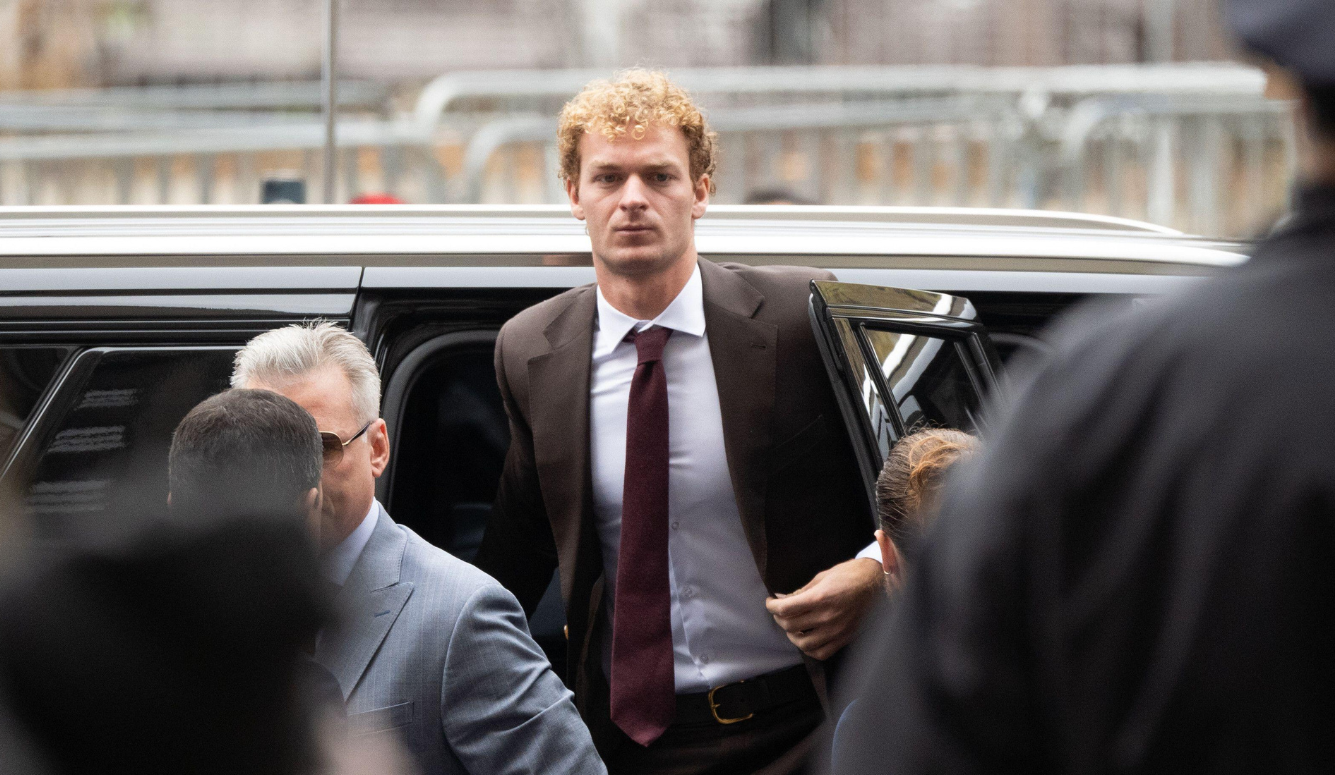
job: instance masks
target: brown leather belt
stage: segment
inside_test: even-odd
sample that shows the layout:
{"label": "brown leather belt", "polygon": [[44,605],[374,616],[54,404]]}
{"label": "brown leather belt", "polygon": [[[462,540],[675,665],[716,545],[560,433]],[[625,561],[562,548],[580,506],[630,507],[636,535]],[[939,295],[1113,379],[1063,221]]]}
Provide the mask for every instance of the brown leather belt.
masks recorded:
{"label": "brown leather belt", "polygon": [[756,715],[786,705],[797,704],[808,705],[820,702],[805,665],[798,665],[787,669],[718,687],[707,692],[677,695],[674,724],[710,724],[729,725],[748,720]]}

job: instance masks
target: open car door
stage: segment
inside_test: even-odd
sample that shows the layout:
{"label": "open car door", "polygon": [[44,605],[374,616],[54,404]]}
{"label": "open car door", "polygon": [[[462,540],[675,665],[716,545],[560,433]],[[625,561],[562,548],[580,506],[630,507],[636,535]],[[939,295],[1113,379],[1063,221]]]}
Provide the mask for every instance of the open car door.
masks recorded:
{"label": "open car door", "polygon": [[875,483],[882,464],[893,444],[905,435],[928,427],[950,427],[974,433],[982,431],[982,402],[996,382],[999,361],[971,302],[967,298],[923,291],[830,281],[812,281],[809,309],[817,341],[853,444],[873,512]]}

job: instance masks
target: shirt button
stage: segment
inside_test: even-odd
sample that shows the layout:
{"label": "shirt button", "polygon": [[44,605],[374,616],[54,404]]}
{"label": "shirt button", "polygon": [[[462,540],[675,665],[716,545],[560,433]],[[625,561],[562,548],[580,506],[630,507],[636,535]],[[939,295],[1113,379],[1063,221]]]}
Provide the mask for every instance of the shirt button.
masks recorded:
{"label": "shirt button", "polygon": [[675,530],[679,529],[680,525],[679,521],[672,521],[671,523],[671,527],[674,531]]}
{"label": "shirt button", "polygon": [[709,664],[710,660],[708,656],[703,654],[700,658],[701,663],[706,665]]}
{"label": "shirt button", "polygon": [[689,599],[693,594],[693,589],[690,587],[685,587],[682,591],[682,595],[683,599]]}

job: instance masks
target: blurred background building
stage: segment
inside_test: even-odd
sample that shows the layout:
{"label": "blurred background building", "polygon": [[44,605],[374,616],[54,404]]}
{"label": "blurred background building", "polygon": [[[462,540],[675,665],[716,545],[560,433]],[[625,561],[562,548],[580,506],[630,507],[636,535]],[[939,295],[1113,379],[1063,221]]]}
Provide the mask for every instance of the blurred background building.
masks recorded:
{"label": "blurred background building", "polygon": [[[339,48],[340,99],[338,201],[381,190],[409,202],[560,202],[551,138],[555,110],[588,78],[633,64],[668,68],[697,93],[723,136],[719,202],[736,202],[755,189],[779,187],[811,200],[835,204],[988,205],[1074,209],[1146,219],[1201,233],[1236,236],[1260,227],[1282,209],[1294,153],[1288,108],[1262,100],[1260,73],[1238,65],[1214,0],[342,0]],[[283,172],[307,179],[309,191],[320,191],[321,0],[0,0],[0,204],[241,203],[258,201],[261,179]]]}
{"label": "blurred background building", "polygon": [[[1232,53],[1213,0],[652,0],[343,0],[341,71],[347,77],[392,82],[424,80],[448,71],[632,66],[705,67],[760,65],[883,65],[962,64],[986,66],[1040,66],[1227,59]],[[314,78],[320,74],[321,34],[319,0],[0,0],[0,50],[5,51],[0,83],[7,89],[162,84]]]}

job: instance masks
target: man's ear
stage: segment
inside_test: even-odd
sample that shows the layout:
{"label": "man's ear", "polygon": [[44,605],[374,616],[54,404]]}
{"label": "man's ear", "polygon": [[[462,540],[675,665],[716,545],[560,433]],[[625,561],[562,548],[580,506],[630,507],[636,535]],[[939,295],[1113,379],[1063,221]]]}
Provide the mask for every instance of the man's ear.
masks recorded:
{"label": "man's ear", "polygon": [[310,489],[305,495],[303,499],[303,507],[305,512],[309,514],[313,513],[318,514],[322,508],[323,502],[323,494],[321,489],[317,486]]}
{"label": "man's ear", "polygon": [[304,516],[307,528],[316,546],[320,545],[322,522],[323,493],[320,487],[316,486],[307,491],[302,500],[304,511]]}
{"label": "man's ear", "polygon": [[692,218],[697,219],[701,217],[705,214],[709,201],[711,180],[708,174],[702,174],[698,180],[694,183],[694,196],[695,200],[692,207]]}
{"label": "man's ear", "polygon": [[371,456],[370,460],[373,476],[377,478],[382,474],[388,465],[390,454],[390,448],[386,424],[383,419],[376,419],[367,431],[368,440],[371,446]]}
{"label": "man's ear", "polygon": [[567,179],[565,182],[566,190],[570,203],[572,215],[580,220],[585,220],[585,213],[579,199],[579,189],[578,180]]}
{"label": "man's ear", "polygon": [[894,577],[898,578],[900,571],[900,558],[896,547],[888,535],[883,530],[877,529],[874,534],[881,551],[883,572]]}

